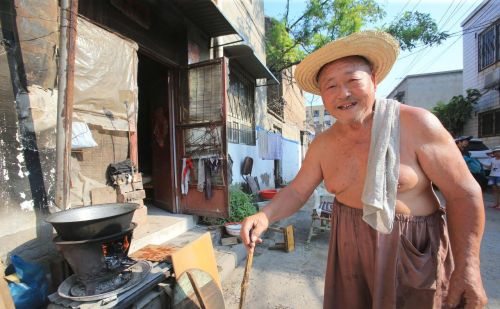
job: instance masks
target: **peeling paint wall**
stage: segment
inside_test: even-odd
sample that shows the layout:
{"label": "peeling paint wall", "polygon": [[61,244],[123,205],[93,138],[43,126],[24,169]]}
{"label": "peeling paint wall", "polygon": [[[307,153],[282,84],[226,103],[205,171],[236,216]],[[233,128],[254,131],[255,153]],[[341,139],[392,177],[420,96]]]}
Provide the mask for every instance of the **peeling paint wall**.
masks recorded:
{"label": "peeling paint wall", "polygon": [[58,28],[58,0],[29,1],[13,0],[0,1],[0,198],[2,202],[0,206],[0,257],[4,261],[8,252],[17,253],[29,258],[38,259],[48,254],[51,244],[46,242],[52,235],[52,228],[42,221],[47,209],[52,203],[54,190],[55,132],[36,129],[42,128],[47,117],[46,108],[50,108],[52,91],[55,87],[57,67],[56,53],[59,39]]}

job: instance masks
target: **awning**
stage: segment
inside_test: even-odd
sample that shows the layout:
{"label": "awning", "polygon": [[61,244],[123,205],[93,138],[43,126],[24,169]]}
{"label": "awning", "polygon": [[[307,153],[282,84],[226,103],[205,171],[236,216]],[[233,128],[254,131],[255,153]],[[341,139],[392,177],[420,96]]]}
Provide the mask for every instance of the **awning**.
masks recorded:
{"label": "awning", "polygon": [[215,37],[234,34],[239,34],[212,0],[174,0],[174,2],[183,14],[187,17],[202,31],[210,37]]}
{"label": "awning", "polygon": [[224,50],[225,56],[232,60],[234,60],[240,64],[246,72],[248,72],[252,77],[256,79],[265,78],[268,80],[267,84],[279,84],[279,82],[273,74],[269,70],[257,57],[254,53],[251,47],[245,44],[226,46],[225,45]]}

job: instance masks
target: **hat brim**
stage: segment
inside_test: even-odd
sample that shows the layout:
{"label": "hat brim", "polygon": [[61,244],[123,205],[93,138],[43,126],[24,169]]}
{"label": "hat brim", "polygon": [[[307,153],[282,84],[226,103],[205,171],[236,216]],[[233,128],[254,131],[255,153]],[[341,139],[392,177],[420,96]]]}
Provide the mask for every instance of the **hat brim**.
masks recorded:
{"label": "hat brim", "polygon": [[377,83],[381,82],[388,74],[396,60],[399,53],[399,44],[390,34],[379,31],[364,31],[355,33],[331,42],[307,56],[297,67],[295,73],[295,77],[296,81],[303,90],[311,93],[319,95],[320,91],[317,79],[318,73],[324,65],[339,59],[350,56],[361,56],[366,58],[372,65],[372,71],[375,75]]}

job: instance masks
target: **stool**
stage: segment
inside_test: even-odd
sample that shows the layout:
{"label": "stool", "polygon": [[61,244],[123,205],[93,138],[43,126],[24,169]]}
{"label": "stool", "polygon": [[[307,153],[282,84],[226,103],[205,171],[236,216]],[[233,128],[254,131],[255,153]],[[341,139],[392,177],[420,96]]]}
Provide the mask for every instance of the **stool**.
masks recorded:
{"label": "stool", "polygon": [[330,231],[331,223],[331,218],[333,205],[333,201],[334,197],[331,195],[321,195],[320,198],[320,204],[319,208],[314,209],[311,218],[312,220],[307,241],[307,243],[310,243],[312,236],[317,236],[321,232]]}

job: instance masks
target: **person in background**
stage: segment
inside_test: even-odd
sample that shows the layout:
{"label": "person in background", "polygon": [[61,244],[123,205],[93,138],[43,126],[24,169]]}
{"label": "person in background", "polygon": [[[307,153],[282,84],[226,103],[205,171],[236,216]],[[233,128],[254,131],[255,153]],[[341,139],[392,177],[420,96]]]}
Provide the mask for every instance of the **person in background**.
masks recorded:
{"label": "person in background", "polygon": [[464,155],[469,155],[468,151],[466,150],[468,145],[469,145],[470,140],[474,137],[472,136],[461,136],[457,138],[456,137],[455,142],[457,146],[460,150],[463,156]]}
{"label": "person in background", "polygon": [[488,181],[488,185],[491,186],[494,193],[495,199],[495,204],[488,207],[494,208],[492,209],[500,210],[500,147],[496,146],[491,153],[492,157],[489,164],[485,166],[491,169]]}

